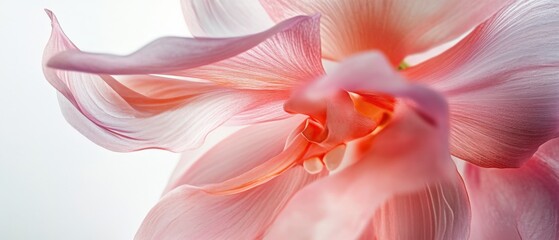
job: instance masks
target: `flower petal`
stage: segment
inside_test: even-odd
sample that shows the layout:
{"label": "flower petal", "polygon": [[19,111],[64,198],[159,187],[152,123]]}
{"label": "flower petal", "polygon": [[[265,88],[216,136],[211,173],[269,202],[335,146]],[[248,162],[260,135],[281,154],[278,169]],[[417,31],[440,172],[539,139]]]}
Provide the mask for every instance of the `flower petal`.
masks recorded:
{"label": "flower petal", "polygon": [[304,17],[298,24],[273,35],[252,48],[231,58],[196,68],[179,69],[167,74],[207,80],[228,87],[244,89],[251,89],[290,90],[303,84],[320,77],[324,74],[321,58],[319,24],[319,17]]}
{"label": "flower petal", "polygon": [[186,185],[177,188],[167,194],[161,200],[150,212],[142,224],[136,236],[137,240],[155,239],[159,240],[176,239],[256,239],[260,237],[293,195],[307,184],[317,179],[318,175],[310,175],[302,167],[298,166],[289,170],[271,181],[256,188],[233,195],[213,195],[196,188]]}
{"label": "flower petal", "polygon": [[470,212],[469,201],[465,186],[458,172],[457,171],[454,179],[449,179],[446,181],[441,181],[428,185],[422,190],[411,193],[396,196],[386,202],[377,212],[368,231],[378,239],[404,240],[408,239],[425,240],[441,240],[454,239],[452,240],[468,239],[470,223]]}
{"label": "flower petal", "polygon": [[303,133],[299,133],[303,127],[306,128],[309,124],[308,120],[298,128],[293,131],[296,136],[292,139],[289,138],[283,151],[264,162],[234,177],[218,183],[209,183],[201,187],[206,191],[215,194],[234,194],[249,190],[273,179],[299,164],[310,145],[308,141],[304,136]]}
{"label": "flower petal", "polygon": [[479,27],[458,44],[446,52],[426,62],[404,71],[408,78],[418,82],[430,84],[433,88],[442,92],[448,99],[451,112],[451,151],[453,155],[482,167],[517,167],[530,158],[541,144],[558,136],[559,116],[559,53],[553,49],[559,49],[559,23],[559,2],[552,0],[529,0],[519,1],[504,9]]}
{"label": "flower petal", "polygon": [[358,237],[376,211],[386,200],[395,195],[423,188],[428,183],[445,178],[449,170],[448,164],[452,164],[444,143],[447,139],[440,136],[438,128],[426,122],[413,110],[405,104],[399,104],[396,109],[391,123],[375,136],[370,139],[362,140],[354,156],[361,159],[338,173],[320,180],[297,193],[272,226],[266,237],[270,239],[354,239]]}
{"label": "flower petal", "polygon": [[559,140],[555,139],[548,142],[541,146],[534,156],[519,169],[490,169],[482,168],[472,165],[467,165],[465,178],[468,191],[472,197],[472,230],[471,239],[480,240],[505,239],[519,239],[550,240],[559,239]]}
{"label": "flower petal", "polygon": [[119,56],[104,54],[87,53],[74,50],[60,53],[49,60],[48,66],[61,69],[102,74],[162,74],[202,79],[213,82],[226,87],[249,89],[288,90],[295,86],[318,77],[324,73],[321,62],[319,30],[319,17],[298,16],[287,20],[264,32],[242,37],[222,38],[190,38],[170,37],[158,39],[142,48],[134,53],[127,56]]}
{"label": "flower petal", "polygon": [[[250,112],[254,115],[259,108],[262,114],[270,111],[265,106],[288,98],[287,93],[263,91],[242,91],[223,88],[211,83],[191,82],[151,76],[136,76],[121,83],[109,75],[98,75],[58,70],[44,66],[43,70],[47,79],[64,97],[59,98],[64,116],[74,127],[97,144],[115,151],[129,151],[150,148],[156,148],[179,151],[200,145],[208,133],[237,114]],[[53,14],[47,11],[52,20],[53,31],[44,53],[44,62],[59,52],[71,49],[77,49],[64,34]]]}
{"label": "flower petal", "polygon": [[[283,151],[290,131],[295,129],[305,119],[301,116],[295,116],[288,119],[254,125],[242,129],[225,139],[213,147],[197,160],[185,171],[178,172],[173,176],[165,192],[167,192],[179,186],[186,184],[196,186],[202,186],[208,184],[222,182],[239,175],[261,164],[277,155]],[[182,158],[190,158],[186,154]]]}
{"label": "flower petal", "polygon": [[[89,85],[86,92],[78,92],[79,98],[79,108],[61,95],[59,101],[64,116],[69,123],[81,133],[97,144],[110,150],[123,152],[155,148],[178,152],[197,147],[202,144],[207,134],[224,123],[235,114],[240,112],[254,104],[266,104],[259,101],[257,96],[246,95],[234,92],[223,92],[217,91],[210,94],[201,95],[179,107],[159,114],[143,116],[146,112],[140,112],[128,106],[126,102],[113,100],[107,103],[102,95],[112,95],[109,97],[119,97],[113,92],[105,92],[106,88],[99,92],[94,88],[100,85]],[[82,79],[72,78],[78,80]]]}
{"label": "flower petal", "polygon": [[347,1],[327,0],[261,0],[264,7],[275,21],[280,21],[289,17],[304,14],[304,15],[319,13],[323,15],[322,28],[323,49],[325,58],[339,60],[361,51],[377,49],[388,55],[392,65],[397,66],[407,55],[424,51],[451,40],[459,36],[491,16],[495,12],[506,4],[509,0],[497,0],[493,1],[477,0],[468,1],[454,0],[433,0],[421,1],[399,0],[380,0],[376,1],[362,0]]}
{"label": "flower petal", "polygon": [[233,1],[221,0],[182,0],[181,3],[186,22],[189,30],[194,36],[201,37],[229,37],[247,35],[263,31],[273,26],[274,24],[266,12],[262,7],[258,1],[250,0],[237,0]]}

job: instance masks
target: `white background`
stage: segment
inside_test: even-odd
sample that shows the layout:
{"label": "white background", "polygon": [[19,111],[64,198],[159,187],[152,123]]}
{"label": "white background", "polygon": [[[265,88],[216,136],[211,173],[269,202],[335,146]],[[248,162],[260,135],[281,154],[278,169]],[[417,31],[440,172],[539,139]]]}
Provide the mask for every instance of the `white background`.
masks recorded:
{"label": "white background", "polygon": [[63,119],[58,106],[55,90],[43,77],[41,69],[42,50],[50,35],[50,22],[42,8],[48,8],[54,11],[69,37],[83,50],[125,54],[162,35],[187,35],[187,30],[182,17],[179,0],[164,1],[148,0],[0,0],[0,195],[0,239],[12,240],[25,239],[132,239],[139,225],[148,211],[157,202],[179,155],[160,151],[146,151],[134,153],[114,153],[97,146],[78,133]]}

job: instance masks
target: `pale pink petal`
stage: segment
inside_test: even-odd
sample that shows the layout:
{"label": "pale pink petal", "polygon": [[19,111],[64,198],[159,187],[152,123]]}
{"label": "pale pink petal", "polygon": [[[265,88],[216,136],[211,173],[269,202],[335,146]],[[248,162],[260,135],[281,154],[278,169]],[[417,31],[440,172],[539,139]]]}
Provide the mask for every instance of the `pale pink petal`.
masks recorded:
{"label": "pale pink petal", "polygon": [[369,220],[383,203],[394,195],[418,190],[424,187],[426,183],[446,178],[449,171],[456,171],[450,169],[452,164],[445,143],[447,139],[441,135],[438,128],[428,123],[405,104],[399,104],[396,109],[391,123],[377,135],[367,139],[361,140],[355,156],[362,159],[335,174],[320,180],[297,193],[272,226],[266,237],[270,239],[356,239],[365,228]]}
{"label": "pale pink petal", "polygon": [[200,67],[175,71],[167,74],[207,80],[227,87],[259,90],[263,89],[284,90],[289,90],[316,79],[324,74],[321,58],[319,26],[319,17],[312,17],[298,23],[298,24],[272,35],[252,48],[234,57]]}
{"label": "pale pink petal", "polygon": [[318,16],[313,17],[299,16],[287,20],[264,32],[242,37],[222,38],[188,38],[170,37],[158,39],[142,48],[134,53],[127,56],[120,56],[80,52],[76,50],[63,52],[49,60],[48,66],[60,69],[107,74],[150,74],[154,73],[201,79],[213,82],[225,87],[260,90],[265,89],[279,90],[288,90],[305,82],[315,79],[323,74],[320,49],[319,22]]}
{"label": "pale pink petal", "polygon": [[470,224],[470,209],[468,196],[464,184],[460,176],[457,171],[455,178],[427,185],[424,189],[411,193],[398,195],[389,200],[378,210],[369,227],[361,239],[366,239],[367,235],[374,236],[378,239],[403,240],[413,239],[418,240],[464,240],[468,239]]}
{"label": "pale pink petal", "polygon": [[361,51],[377,49],[388,55],[392,64],[397,65],[409,54],[421,52],[453,39],[459,36],[491,16],[495,12],[506,4],[510,0],[472,0],[468,1],[458,0],[425,0],[421,1],[405,0],[354,0],[350,1],[328,0],[260,0],[264,7],[276,22],[293,16],[320,13],[324,17],[321,21],[324,57],[331,59],[339,60]]}
{"label": "pale pink petal", "polygon": [[551,0],[517,1],[474,30],[471,34],[451,49],[431,60],[409,69],[404,73],[410,80],[429,84],[444,94],[448,99],[451,113],[451,151],[453,155],[480,166],[487,167],[517,167],[530,158],[540,145],[550,139],[558,137],[559,115],[559,54],[556,50],[559,46],[559,1]]}
{"label": "pale pink petal", "polygon": [[173,239],[180,240],[190,239],[194,240],[209,239],[258,239],[272,222],[293,195],[310,182],[315,180],[320,176],[308,174],[301,166],[291,169],[271,181],[256,188],[236,194],[228,195],[213,195],[196,188],[186,185],[177,188],[165,195],[157,205],[151,210],[141,226],[136,236],[136,240],[169,240]]}
{"label": "pale pink petal", "polygon": [[[208,133],[237,114],[242,114],[248,111],[255,115],[259,108],[261,113],[270,112],[265,105],[282,101],[288,97],[287,93],[260,91],[243,91],[227,89],[208,83],[183,81],[151,76],[136,76],[121,83],[109,75],[98,75],[58,70],[43,66],[46,79],[64,96],[59,98],[64,116],[76,129],[99,145],[115,151],[129,151],[150,148],[158,148],[179,151],[200,145]],[[70,49],[77,49],[64,34],[53,14],[47,11],[52,20],[53,29],[51,37],[45,49],[44,56],[45,62],[57,53]]]}
{"label": "pale pink petal", "polygon": [[533,157],[520,168],[516,169],[490,169],[482,168],[469,164],[466,168],[466,174],[465,178],[472,205],[472,221],[471,240],[480,240],[507,239],[514,240],[552,240],[559,239],[559,140],[555,139],[543,144]]}
{"label": "pale pink petal", "polygon": [[112,92],[97,92],[96,85],[89,84],[87,91],[76,92],[81,96],[79,109],[63,96],[59,97],[61,109],[67,121],[82,134],[97,144],[113,151],[130,151],[154,148],[178,152],[197,147],[202,144],[207,134],[224,123],[235,114],[243,111],[253,104],[266,104],[258,101],[258,96],[248,95],[232,92],[223,92],[217,91],[212,93],[199,96],[178,108],[170,110],[154,115],[141,116],[146,112],[138,112],[116,97],[109,102],[103,98],[103,94],[118,96]]}
{"label": "pale pink petal", "polygon": [[234,116],[226,122],[226,125],[230,125],[235,126],[266,122],[286,118],[292,115],[284,111],[284,105],[286,100],[283,98],[273,98],[277,94],[272,94],[268,96],[262,96],[266,102],[265,104],[255,106],[245,111],[241,112]]}
{"label": "pale pink petal", "polygon": [[[128,102],[134,101],[135,108],[146,106],[142,110],[150,111],[159,110],[163,107],[168,106],[177,106],[170,103],[183,103],[185,98],[195,96],[201,93],[210,92],[218,88],[224,88],[211,83],[205,83],[186,81],[183,79],[173,79],[168,77],[144,76],[126,75],[128,76],[119,76],[119,81],[128,87],[141,94],[156,99],[155,103],[146,104],[147,101],[141,99],[124,97]],[[286,100],[289,96],[289,92],[284,91],[264,90],[258,91],[236,91],[245,94],[254,94],[258,97],[248,110],[238,113],[225,123],[234,126],[270,121],[289,117],[290,115],[283,110],[283,106]],[[162,100],[168,100],[170,104],[161,104]],[[120,91],[119,94],[123,95]]]}
{"label": "pale pink petal", "polygon": [[292,131],[296,136],[292,139],[288,139],[285,148],[280,153],[248,170],[236,176],[221,182],[215,183],[211,183],[201,186],[205,191],[215,194],[236,194],[251,189],[267,182],[283,174],[292,168],[300,164],[303,157],[310,145],[309,141],[305,138],[303,133],[299,133],[301,129],[306,128],[309,124],[308,120],[295,130],[289,129],[285,129],[285,131]]}
{"label": "pale pink petal", "polygon": [[200,37],[227,37],[247,35],[263,31],[275,25],[261,5],[257,0],[237,0],[233,1],[227,0],[181,0],[182,8],[189,31],[195,36]]}
{"label": "pale pink petal", "polygon": [[[198,159],[185,171],[176,172],[169,183],[165,191],[165,193],[181,185],[186,184],[196,186],[202,186],[208,184],[222,182],[239,175],[271,159],[283,151],[288,137],[291,131],[296,129],[299,124],[304,120],[304,116],[296,116],[288,119],[272,122],[254,125],[244,128],[233,134],[210,149],[204,155]],[[190,159],[189,155],[183,155],[183,159]]]}

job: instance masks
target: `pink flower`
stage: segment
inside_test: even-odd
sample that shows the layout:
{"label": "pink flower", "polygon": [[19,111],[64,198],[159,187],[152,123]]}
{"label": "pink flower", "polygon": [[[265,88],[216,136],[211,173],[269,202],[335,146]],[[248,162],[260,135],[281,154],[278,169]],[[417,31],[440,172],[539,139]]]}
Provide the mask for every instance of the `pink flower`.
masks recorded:
{"label": "pink flower", "polygon": [[[196,38],[167,37],[156,40],[130,55],[120,56],[80,52],[65,36],[52,12],[53,33],[44,53],[46,78],[60,93],[60,103],[66,119],[78,130],[97,144],[115,151],[132,151],[155,148],[179,152],[200,146],[208,133],[222,125],[250,125],[216,145],[186,170],[175,172],[161,200],[149,213],[137,234],[136,239],[496,239],[559,239],[559,140],[559,66],[559,2],[552,0],[506,0],[484,1],[435,0],[417,1],[400,0],[350,1],[320,0],[260,0],[261,5],[252,1],[182,0],[188,26]],[[474,27],[466,37],[447,51],[415,66],[400,71],[396,70],[406,56],[427,50],[458,37]],[[326,74],[322,65],[322,57],[336,62],[337,66]],[[458,172],[451,157],[468,162],[463,173]]]}

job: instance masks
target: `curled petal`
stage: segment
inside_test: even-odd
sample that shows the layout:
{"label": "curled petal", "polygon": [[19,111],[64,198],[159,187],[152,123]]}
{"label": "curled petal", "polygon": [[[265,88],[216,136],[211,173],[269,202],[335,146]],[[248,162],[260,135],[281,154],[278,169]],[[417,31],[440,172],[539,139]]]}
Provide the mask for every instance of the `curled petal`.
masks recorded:
{"label": "curled petal", "polygon": [[470,239],[475,240],[510,239],[550,240],[559,239],[559,140],[555,139],[542,145],[533,157],[520,168],[516,169],[490,169],[482,168],[472,165],[467,165],[465,178],[468,191],[472,197],[472,231]]}
{"label": "curled petal", "polygon": [[451,114],[451,151],[453,155],[482,167],[517,167],[529,159],[542,143],[559,136],[559,53],[553,49],[559,49],[559,23],[559,2],[552,0],[528,0],[516,2],[503,10],[477,28],[468,36],[448,51],[403,73],[410,79],[427,84],[441,92],[448,98]]}
{"label": "curled petal", "polygon": [[274,24],[266,12],[262,7],[258,1],[250,0],[237,0],[233,1],[223,0],[182,0],[181,3],[186,22],[189,30],[194,36],[201,37],[227,37],[247,35],[263,31],[274,25]]}
{"label": "curled petal", "polygon": [[121,56],[81,52],[76,50],[66,51],[58,54],[48,61],[48,66],[59,69],[94,73],[99,74],[161,74],[201,79],[232,88],[252,89],[261,90],[288,90],[293,87],[322,75],[323,71],[321,61],[319,31],[318,27],[319,17],[298,16],[287,20],[263,32],[242,37],[220,38],[191,38],[167,37],[156,40],[127,56]]}
{"label": "curled petal", "polygon": [[324,18],[321,24],[324,54],[327,59],[340,60],[358,52],[377,49],[388,55],[391,63],[396,67],[407,55],[424,51],[451,40],[466,32],[488,18],[510,0],[497,0],[493,1],[477,0],[468,1],[454,0],[427,0],[421,1],[399,0],[380,0],[376,1],[362,0],[343,1],[333,0],[261,0],[264,7],[276,22],[293,16],[320,13]]}
{"label": "curled petal", "polygon": [[302,188],[318,178],[318,175],[310,175],[301,166],[290,169],[280,176],[265,184],[253,189],[236,194],[228,195],[213,195],[191,186],[184,185],[173,190],[164,196],[160,201],[148,214],[136,235],[136,240],[153,240],[190,239],[194,240],[203,239],[258,239],[265,231],[293,195]]}
{"label": "curled petal", "polygon": [[[282,101],[289,96],[284,92],[246,91],[227,89],[211,83],[191,82],[152,76],[134,76],[121,82],[108,75],[99,75],[53,69],[47,66],[42,67],[47,80],[63,95],[59,99],[64,116],[74,127],[97,144],[115,151],[130,151],[151,148],[165,149],[173,151],[180,151],[200,145],[208,133],[236,115],[249,113],[253,115],[257,112],[270,113],[269,104],[277,105],[277,101]],[[43,56],[45,62],[58,53],[68,50],[77,50],[76,46],[66,37],[52,12],[47,11],[52,20],[53,30]],[[248,120],[240,118],[239,122]],[[259,121],[267,119],[263,117]]]}

